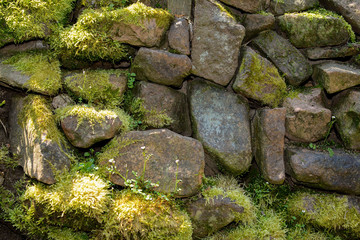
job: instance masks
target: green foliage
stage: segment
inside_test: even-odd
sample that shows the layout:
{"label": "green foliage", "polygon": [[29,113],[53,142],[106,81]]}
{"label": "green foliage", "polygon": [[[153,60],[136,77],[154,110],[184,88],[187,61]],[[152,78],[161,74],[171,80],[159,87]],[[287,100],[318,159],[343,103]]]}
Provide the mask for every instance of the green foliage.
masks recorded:
{"label": "green foliage", "polygon": [[48,234],[48,238],[51,240],[87,240],[89,239],[88,235],[84,232],[76,232],[69,228],[57,228],[51,227],[49,230]]}
{"label": "green foliage", "polygon": [[95,2],[90,0],[81,0],[81,5],[86,8],[108,8],[112,10],[113,9],[118,8],[122,8],[127,6],[129,1],[127,0],[99,0]]}
{"label": "green foliage", "polygon": [[62,86],[60,64],[58,60],[48,52],[44,51],[31,51],[29,52],[19,53],[3,61],[4,64],[8,64],[12,66],[24,74],[30,76],[29,80],[24,86],[28,88],[29,90],[41,93],[50,95],[54,95],[58,93]]}
{"label": "green foliage", "polygon": [[134,73],[127,73],[127,85],[128,89],[130,89],[134,88],[134,84],[136,79],[135,76],[136,78],[136,74]]}
{"label": "green foliage", "polygon": [[9,148],[7,146],[3,145],[0,149],[0,164],[2,164],[9,168],[13,168],[13,169],[18,166],[19,163],[18,162],[16,159],[10,157],[9,154]]}

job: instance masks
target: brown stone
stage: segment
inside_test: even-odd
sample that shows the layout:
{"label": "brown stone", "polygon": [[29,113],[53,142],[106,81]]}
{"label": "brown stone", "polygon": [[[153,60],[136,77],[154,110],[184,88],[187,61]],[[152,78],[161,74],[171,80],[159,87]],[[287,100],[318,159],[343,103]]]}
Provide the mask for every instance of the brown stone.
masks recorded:
{"label": "brown stone", "polygon": [[341,46],[330,47],[320,48],[311,48],[305,49],[305,53],[308,58],[313,60],[322,59],[341,58],[346,57],[353,56],[360,53],[360,44],[356,43],[350,44],[352,43],[348,43],[348,44]]}
{"label": "brown stone", "polygon": [[246,30],[245,42],[246,41],[247,41],[254,37],[259,33],[265,30],[268,30],[273,28],[275,24],[275,17],[272,15],[252,14],[246,14],[245,17],[243,24]]}
{"label": "brown stone", "polygon": [[276,15],[282,15],[285,13],[295,12],[299,12],[316,7],[319,3],[319,0],[303,0],[299,1],[289,0],[271,0],[270,7],[270,11]]}
{"label": "brown stone", "polygon": [[269,0],[240,0],[242,1],[236,0],[219,0],[226,4],[250,13],[255,13],[266,9],[269,4]]}
{"label": "brown stone", "polygon": [[168,36],[169,47],[181,54],[188,55],[190,55],[190,33],[189,24],[187,20],[185,19],[176,19],[171,26],[169,31]]}
{"label": "brown stone", "polygon": [[176,0],[167,0],[168,2],[168,8],[171,13],[175,15],[179,15],[187,17],[191,17],[192,5],[192,0],[180,0],[182,1]]}
{"label": "brown stone", "polygon": [[72,105],[76,104],[75,103],[75,102],[69,95],[65,94],[61,94],[53,98],[52,105],[54,109],[61,108]]}

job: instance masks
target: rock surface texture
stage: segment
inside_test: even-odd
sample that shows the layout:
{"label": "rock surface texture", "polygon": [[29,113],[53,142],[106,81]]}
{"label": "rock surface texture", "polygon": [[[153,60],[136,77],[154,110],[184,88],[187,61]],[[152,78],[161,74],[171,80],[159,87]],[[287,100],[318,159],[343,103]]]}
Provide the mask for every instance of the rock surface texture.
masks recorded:
{"label": "rock surface texture", "polygon": [[191,56],[193,65],[192,69],[192,73],[199,76],[224,86],[228,84],[234,75],[238,65],[238,56],[240,47],[245,34],[245,28],[236,22],[235,18],[221,8],[217,1],[197,0],[196,2],[194,16],[194,34],[192,44],[192,51]]}
{"label": "rock surface texture", "polygon": [[190,55],[190,31],[189,24],[187,20],[183,18],[179,18],[174,21],[171,26],[169,31],[168,36],[169,47],[181,54],[188,55]]}
{"label": "rock surface texture", "polygon": [[265,30],[268,30],[273,28],[275,24],[275,17],[272,15],[252,14],[246,14],[244,19],[243,24],[246,30],[246,32],[245,41],[246,41],[254,37],[259,33]]}
{"label": "rock surface texture", "polygon": [[244,0],[240,1],[236,0],[219,0],[222,2],[226,4],[250,13],[254,13],[258,12],[262,10],[265,10],[267,6],[269,1],[267,0]]}
{"label": "rock surface texture", "polygon": [[305,53],[308,58],[314,60],[321,59],[342,58],[350,56],[353,56],[360,53],[360,44],[350,44],[348,43],[347,45],[331,47],[319,48],[320,47],[314,48],[309,48],[305,50]]}
{"label": "rock surface texture", "polygon": [[240,97],[219,87],[201,80],[195,80],[189,84],[189,96],[190,112],[193,130],[193,136],[201,142],[208,153],[222,166],[224,170],[234,175],[238,175],[246,171],[250,166],[252,157],[251,146],[249,116],[249,110],[247,102],[243,101]]}
{"label": "rock surface texture", "polygon": [[271,0],[270,5],[270,11],[276,15],[281,15],[285,13],[294,12],[299,12],[312,8],[316,7],[319,3],[319,0],[303,0],[299,1],[289,0],[285,0],[281,1],[277,0]]}
{"label": "rock surface texture", "polygon": [[334,155],[332,156],[327,152],[321,152],[297,148],[288,148],[285,153],[285,158],[287,166],[287,173],[291,175],[295,180],[302,184],[327,190],[330,190],[359,195],[360,193],[360,184],[359,180],[360,172],[360,159],[358,154],[356,155],[350,154],[340,150],[334,150]]}

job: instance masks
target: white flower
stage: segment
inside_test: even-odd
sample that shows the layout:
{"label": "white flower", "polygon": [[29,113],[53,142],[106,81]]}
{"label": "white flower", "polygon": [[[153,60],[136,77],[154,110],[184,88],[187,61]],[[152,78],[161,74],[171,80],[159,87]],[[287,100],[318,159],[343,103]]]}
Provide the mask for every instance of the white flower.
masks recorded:
{"label": "white flower", "polygon": [[333,121],[336,117],[334,116],[332,116]]}
{"label": "white flower", "polygon": [[179,162],[178,158],[175,162],[176,162],[177,165]]}
{"label": "white flower", "polygon": [[145,148],[145,146],[142,146],[141,149],[144,150]]}
{"label": "white flower", "polygon": [[111,163],[115,163],[114,159],[109,159],[110,164]]}
{"label": "white flower", "polygon": [[302,209],[302,213],[305,213],[307,211],[303,210]]}

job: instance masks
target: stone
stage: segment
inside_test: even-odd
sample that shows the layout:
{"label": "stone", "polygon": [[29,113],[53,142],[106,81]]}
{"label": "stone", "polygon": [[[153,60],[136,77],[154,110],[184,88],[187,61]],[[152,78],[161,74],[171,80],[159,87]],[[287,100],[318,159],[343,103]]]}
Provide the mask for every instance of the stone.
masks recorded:
{"label": "stone", "polygon": [[286,108],[276,108],[274,109],[261,109],[256,111],[256,115],[252,121],[253,145],[253,152],[257,163],[264,178],[269,182],[273,184],[282,184],[285,179],[284,150],[285,128],[285,124]]}
{"label": "stone", "polygon": [[332,110],[336,120],[335,126],[346,148],[360,150],[360,91],[356,90],[350,90],[342,93],[334,98],[333,103]]}
{"label": "stone", "polygon": [[360,4],[360,0],[320,0],[321,3],[328,8],[336,12],[342,16],[343,16],[345,20],[351,24],[354,31],[358,34],[360,34],[360,13],[359,8]]}
{"label": "stone", "polygon": [[14,87],[24,89],[26,89],[25,85],[29,82],[30,76],[24,74],[16,69],[10,65],[6,64],[4,64],[0,62],[0,81],[5,84]]}
{"label": "stone", "polygon": [[356,55],[360,53],[360,44],[354,43],[348,43],[348,44],[341,46],[318,48],[320,47],[305,49],[305,55],[310,59],[314,60],[323,59],[342,58]]}
{"label": "stone", "polygon": [[302,184],[307,186],[319,188],[327,190],[336,191],[351,194],[360,195],[360,184],[359,180],[360,172],[360,155],[347,153],[342,150],[333,149],[334,154],[332,156],[327,152],[317,151],[298,148],[287,148],[285,152],[286,171],[293,179]]}
{"label": "stone", "polygon": [[322,101],[321,92],[321,88],[316,88],[300,93],[296,97],[292,98],[286,98],[283,105],[287,110],[286,115],[286,119],[285,123],[286,129],[286,137],[294,141],[305,142],[315,142],[323,139],[326,135],[329,129],[328,124],[331,120],[332,115],[330,110],[325,107]]}
{"label": "stone", "polygon": [[263,52],[274,64],[284,75],[289,84],[296,86],[298,86],[308,80],[312,73],[312,69],[306,58],[287,40],[280,36],[274,31],[265,31],[261,33],[260,32],[259,36],[253,39],[251,45]]}
{"label": "stone", "polygon": [[275,0],[271,0],[270,5],[270,11],[276,15],[283,15],[284,13],[297,12],[305,11],[306,10],[317,7],[319,3],[319,0],[303,0],[299,1],[289,0],[281,0],[283,1]]}
{"label": "stone", "polygon": [[191,17],[192,5],[192,0],[181,0],[183,1],[175,0],[167,0],[168,4],[167,10],[168,9],[172,14],[177,15],[179,15],[187,17]]}
{"label": "stone", "polygon": [[242,94],[247,97],[258,101],[265,104],[275,107],[282,103],[283,98],[286,92],[286,84],[284,80],[280,75],[277,69],[270,61],[263,57],[259,54],[249,47],[243,47],[241,51],[242,54],[242,58],[239,71],[236,76],[235,82],[232,86],[235,92]]}
{"label": "stone", "polygon": [[325,89],[327,93],[332,94],[349,88],[360,84],[360,69],[354,67],[345,63],[335,62],[326,62],[313,66],[314,69],[312,78]]}
{"label": "stone", "polygon": [[31,41],[20,44],[12,44],[4,47],[0,49],[0,55],[3,56],[8,55],[19,52],[22,52],[34,50],[44,50],[49,49],[49,46],[45,41],[41,40],[33,40],[35,41]]}
{"label": "stone", "polygon": [[227,91],[221,87],[201,80],[193,80],[189,85],[188,93],[193,132],[193,137],[199,140],[203,145],[206,152],[212,156],[222,168],[225,172],[236,176],[248,170],[250,166],[252,157],[249,115],[249,110],[248,103],[239,96],[233,93]]}
{"label": "stone", "polygon": [[290,41],[296,48],[319,47],[327,46],[340,45],[346,43],[350,38],[350,34],[346,26],[346,22],[342,19],[320,14],[308,13],[291,13],[278,17],[278,21],[281,28],[286,33]]}
{"label": "stone", "polygon": [[136,75],[137,80],[149,81],[160,84],[170,86],[179,87],[182,85],[184,78],[190,74],[191,70],[191,62],[190,58],[185,55],[181,55],[175,54],[160,50],[155,50],[144,48],[140,48],[134,60],[132,70]]}
{"label": "stone", "polygon": [[54,109],[63,108],[67,106],[74,105],[75,103],[75,102],[69,95],[65,94],[61,94],[53,98],[52,105]]}
{"label": "stone", "polygon": [[38,95],[29,95],[25,98],[17,97],[13,99],[9,118],[10,128],[10,149],[12,153],[19,155],[19,163],[23,168],[25,173],[32,178],[35,178],[39,181],[48,184],[56,183],[54,171],[64,171],[70,169],[70,154],[71,148],[58,128],[49,105],[46,98]]}
{"label": "stone", "polygon": [[267,15],[259,14],[246,14],[243,23],[244,28],[245,26],[246,32],[245,41],[247,41],[254,37],[259,33],[263,31],[273,29],[273,28],[275,24],[275,18],[272,14]]}
{"label": "stone", "polygon": [[70,115],[61,120],[61,127],[65,135],[71,144],[76,147],[81,148],[88,148],[96,143],[113,138],[119,131],[122,124],[121,120],[117,117],[110,116],[106,116],[104,121],[92,123],[91,124],[90,120],[84,119],[81,123],[78,115]]}
{"label": "stone", "polygon": [[233,201],[230,198],[219,195],[210,199],[201,198],[197,200],[190,203],[186,208],[187,211],[191,219],[194,228],[193,233],[193,238],[202,238],[207,236],[217,231],[226,226],[235,220],[234,212],[239,213],[244,212],[244,208],[238,205]]}
{"label": "stone", "polygon": [[193,65],[192,69],[192,73],[221,85],[226,86],[234,76],[238,65],[238,56],[240,47],[245,34],[245,28],[236,22],[235,18],[226,11],[217,1],[197,0],[196,3],[194,13],[194,34],[192,42],[192,49],[191,56]]}
{"label": "stone", "polygon": [[236,0],[219,0],[222,2],[226,4],[250,13],[255,13],[266,9],[269,4],[269,0],[240,0],[242,1]]}
{"label": "stone", "polygon": [[185,55],[190,55],[190,31],[189,24],[187,20],[183,18],[177,18],[172,24],[169,31],[168,36],[169,47],[179,53]]}
{"label": "stone", "polygon": [[[134,96],[139,98],[143,100],[143,107],[151,112],[153,109],[154,111],[164,113],[173,120],[168,129],[185,136],[191,136],[192,132],[187,100],[187,98],[185,94],[165,86],[147,82],[142,81],[136,85],[134,89]],[[152,117],[150,113],[145,114],[145,118]]]}
{"label": "stone", "polygon": [[[114,165],[118,172],[124,176],[128,174],[127,179],[136,178],[132,173],[134,170],[139,176],[144,173],[144,179],[149,180],[153,183],[159,182],[159,187],[155,190],[165,193],[174,193],[179,197],[187,197],[196,194],[201,186],[204,173],[204,151],[200,142],[189,137],[185,137],[166,129],[158,129],[160,130],[137,131],[128,132],[120,136],[116,137],[104,153],[100,154],[99,158],[100,164],[111,164],[107,161],[113,159]],[[110,179],[115,184],[124,186],[124,180],[118,174],[112,174]],[[180,191],[176,192],[176,187],[180,188]],[[181,182],[176,183],[179,179]]]}

